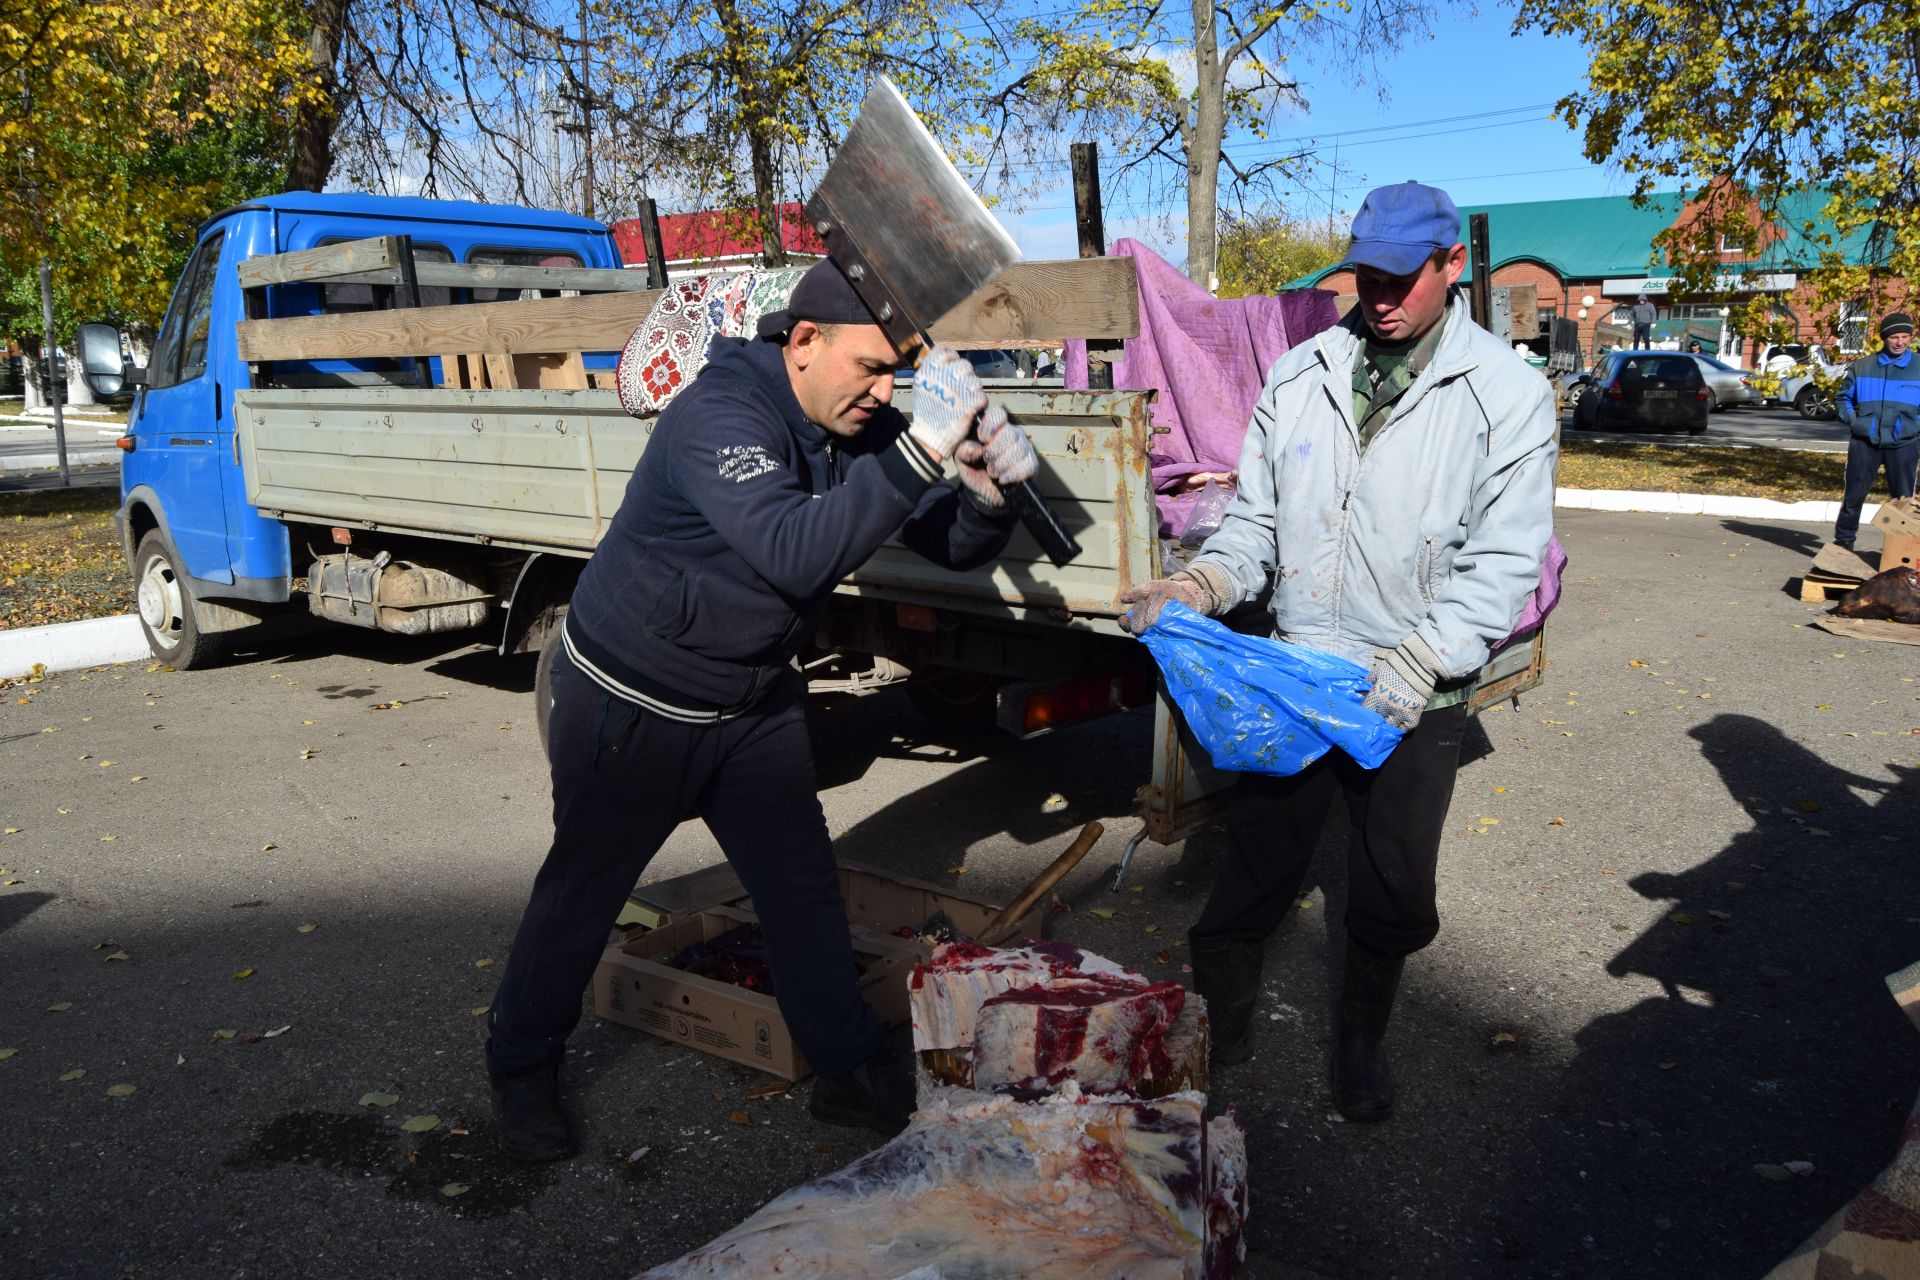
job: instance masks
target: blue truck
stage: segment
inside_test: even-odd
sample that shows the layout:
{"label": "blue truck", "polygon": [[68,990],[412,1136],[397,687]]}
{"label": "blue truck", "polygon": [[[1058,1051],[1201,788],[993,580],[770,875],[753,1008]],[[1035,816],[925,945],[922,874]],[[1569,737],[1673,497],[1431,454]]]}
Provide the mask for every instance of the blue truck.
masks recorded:
{"label": "blue truck", "polygon": [[[182,670],[207,663],[247,628],[298,606],[326,622],[407,634],[471,631],[507,654],[536,653],[537,718],[544,732],[547,675],[576,577],[620,504],[654,422],[624,414],[612,385],[615,356],[658,299],[644,272],[625,270],[605,225],[565,214],[469,203],[293,191],[226,210],[203,226],[144,369],[128,367],[114,326],[82,325],[82,364],[97,395],[132,394],[118,522],[153,655]],[[890,543],[841,584],[801,660],[810,678],[855,690],[900,683],[926,714],[1032,735],[1153,700],[1157,705],[1151,780],[1140,791],[1145,834],[1168,842],[1214,817],[1226,777],[1210,770],[1156,686],[1150,660],[1118,624],[1122,589],[1161,574],[1163,550],[1149,472],[1152,391],[1075,390],[1023,380],[988,387],[1034,440],[1043,464],[1036,484],[1085,550],[1071,565],[1055,566],[1022,530],[995,564],[956,575]],[[1130,258],[1018,263],[932,328],[935,339],[971,351],[1137,335],[1139,295]],[[1543,649],[1513,646],[1484,677],[1481,705],[1538,682]],[[911,414],[911,382],[901,383],[894,402]]]}

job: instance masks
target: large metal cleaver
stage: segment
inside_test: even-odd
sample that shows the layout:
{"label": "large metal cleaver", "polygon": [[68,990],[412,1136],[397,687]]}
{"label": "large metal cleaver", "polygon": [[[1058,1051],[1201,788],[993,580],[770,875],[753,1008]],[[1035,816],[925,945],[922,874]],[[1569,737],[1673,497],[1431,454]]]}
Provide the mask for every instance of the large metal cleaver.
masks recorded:
{"label": "large metal cleaver", "polygon": [[[1020,257],[1016,244],[963,179],[891,81],[880,76],[806,208],[810,220],[899,351],[931,348],[930,326]],[[1081,550],[1029,482],[1021,482],[1008,495],[1028,529],[1054,565],[1068,564]]]}

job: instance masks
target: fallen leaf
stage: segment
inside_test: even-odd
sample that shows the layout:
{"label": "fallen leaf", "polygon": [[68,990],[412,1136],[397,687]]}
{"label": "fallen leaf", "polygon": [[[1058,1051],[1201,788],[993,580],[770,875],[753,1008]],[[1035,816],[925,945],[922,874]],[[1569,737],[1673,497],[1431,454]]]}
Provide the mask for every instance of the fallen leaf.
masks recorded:
{"label": "fallen leaf", "polygon": [[1167,951],[1163,950],[1156,953],[1155,959],[1158,963],[1163,964],[1171,963],[1171,954]]}
{"label": "fallen leaf", "polygon": [[831,1154],[833,1149],[830,1145],[824,1142],[817,1141],[811,1144],[811,1148],[814,1153],[824,1155]]}
{"label": "fallen leaf", "polygon": [[272,843],[266,843],[261,848],[261,852],[265,853],[274,851],[279,847]]}
{"label": "fallen leaf", "polygon": [[1156,924],[1150,924],[1145,926],[1143,931],[1148,934],[1154,934],[1158,932],[1160,927]]}
{"label": "fallen leaf", "polygon": [[128,1083],[118,1083],[109,1086],[106,1092],[109,1097],[127,1097],[137,1092],[138,1086]]}
{"label": "fallen leaf", "polygon": [[104,957],[104,962],[125,962],[130,960],[130,954],[123,950],[118,950]]}
{"label": "fallen leaf", "polygon": [[1684,925],[1692,925],[1695,921],[1692,915],[1685,912],[1677,911],[1670,914],[1668,918],[1673,923]]}
{"label": "fallen leaf", "polygon": [[1782,1165],[1768,1163],[1762,1163],[1753,1165],[1753,1172],[1763,1178],[1773,1181],[1787,1181],[1794,1175]]}
{"label": "fallen leaf", "polygon": [[373,1107],[384,1108],[395,1104],[399,1099],[397,1094],[377,1091],[369,1091],[360,1097],[358,1104],[363,1107]]}
{"label": "fallen leaf", "polygon": [[1503,794],[1507,792],[1509,788],[1502,786],[1492,788],[1492,794]]}
{"label": "fallen leaf", "polygon": [[302,725],[310,726],[316,722],[310,719],[302,720]]}
{"label": "fallen leaf", "polygon": [[58,1002],[47,1007],[47,1012],[57,1013],[66,1011],[72,1007],[72,1002],[68,1001]]}
{"label": "fallen leaf", "polygon": [[486,1015],[490,1010],[490,1005],[485,1006],[475,1006],[470,1009],[470,1015],[476,1017]]}
{"label": "fallen leaf", "polygon": [[1128,892],[1135,893],[1144,893],[1146,886],[1143,884],[1136,884],[1128,886]]}
{"label": "fallen leaf", "polygon": [[1657,1064],[1659,1070],[1666,1071],[1673,1070],[1678,1064],[1673,1061],[1665,1061]]}
{"label": "fallen leaf", "polygon": [[964,866],[952,866],[945,869],[947,874],[956,875],[962,875],[967,874],[969,869]]}
{"label": "fallen leaf", "polygon": [[435,1114],[430,1113],[410,1116],[399,1126],[404,1133],[425,1133],[437,1128],[440,1123],[440,1118]]}
{"label": "fallen leaf", "polygon": [[460,1196],[471,1189],[470,1184],[455,1182],[450,1182],[441,1186],[440,1191],[443,1196],[450,1198]]}
{"label": "fallen leaf", "polygon": [[1297,900],[1295,904],[1297,909],[1303,910],[1312,908],[1313,904],[1311,899],[1306,898],[1302,898]]}
{"label": "fallen leaf", "polygon": [[1801,1176],[1809,1176],[1814,1170],[1813,1162],[1800,1160],[1783,1161],[1782,1167],[1791,1173]]}
{"label": "fallen leaf", "polygon": [[1802,800],[1798,802],[1797,807],[1801,812],[1811,813],[1821,811],[1822,807],[1819,801],[1811,800]]}
{"label": "fallen leaf", "polygon": [[219,1029],[214,1031],[210,1037],[211,1041],[230,1041],[236,1038],[239,1034],[237,1030],[233,1029]]}
{"label": "fallen leaf", "polygon": [[296,931],[303,934],[307,934],[315,931],[318,927],[316,923],[304,923],[296,927]]}
{"label": "fallen leaf", "polygon": [[268,1030],[263,1033],[263,1038],[274,1038],[289,1032],[292,1028],[291,1024],[287,1024],[274,1029]]}
{"label": "fallen leaf", "polygon": [[1708,914],[1720,920],[1730,920],[1732,917],[1732,913],[1719,909],[1709,909]]}
{"label": "fallen leaf", "polygon": [[99,767],[103,768],[115,766],[116,761],[104,760],[97,763]]}
{"label": "fallen leaf", "polygon": [[760,1100],[784,1094],[793,1087],[793,1082],[782,1080],[768,1080],[752,1086],[746,1090],[744,1096],[749,1100]]}
{"label": "fallen leaf", "polygon": [[234,980],[241,980],[249,978],[254,975],[255,969],[248,967],[235,972],[231,975]]}
{"label": "fallen leaf", "polygon": [[4,835],[10,835],[21,834],[23,829],[16,827],[9,827],[4,829]]}
{"label": "fallen leaf", "polygon": [[1477,820],[1483,825],[1488,826],[1499,825],[1500,821],[1498,818],[1490,817],[1482,817]]}
{"label": "fallen leaf", "polygon": [[1565,817],[1555,817],[1548,820],[1547,825],[1562,826],[1566,825]]}
{"label": "fallen leaf", "polygon": [[1496,1045],[1513,1044],[1518,1043],[1517,1036],[1510,1032],[1503,1031],[1494,1033],[1492,1037],[1492,1043]]}
{"label": "fallen leaf", "polygon": [[117,840],[117,836],[113,834],[105,834],[100,837],[100,842],[113,842]]}
{"label": "fallen leaf", "polygon": [[68,1071],[57,1078],[61,1082],[70,1082],[79,1080],[84,1078],[88,1072],[83,1068],[79,1068]]}
{"label": "fallen leaf", "polygon": [[16,1047],[8,1047],[6,1048],[0,1048],[0,1061],[8,1060],[17,1055],[19,1051]]}
{"label": "fallen leaf", "polygon": [[1116,913],[1112,908],[1092,908],[1089,913],[1103,919],[1112,919]]}
{"label": "fallen leaf", "polygon": [[494,963],[493,958],[481,958],[474,961],[474,966],[478,968],[484,968],[491,967]]}
{"label": "fallen leaf", "polygon": [[137,783],[147,780],[146,775],[134,775],[130,778],[130,782]]}
{"label": "fallen leaf", "polygon": [[1042,805],[1042,812],[1050,814],[1065,810],[1068,806],[1068,800],[1061,794],[1056,792],[1047,796]]}
{"label": "fallen leaf", "polygon": [[650,1152],[650,1147],[643,1146],[633,1151],[627,1158],[628,1163],[634,1163],[645,1157]]}

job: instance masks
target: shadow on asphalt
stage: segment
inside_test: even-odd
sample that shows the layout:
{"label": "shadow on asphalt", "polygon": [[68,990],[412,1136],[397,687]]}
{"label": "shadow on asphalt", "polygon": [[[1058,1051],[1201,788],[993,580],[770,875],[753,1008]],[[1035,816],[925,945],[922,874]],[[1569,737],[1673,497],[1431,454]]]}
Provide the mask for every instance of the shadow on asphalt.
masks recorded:
{"label": "shadow on asphalt", "polygon": [[[1640,875],[1629,886],[1648,900],[1670,902],[1674,912],[1625,946],[1606,966],[1614,978],[1649,977],[1666,990],[1583,1028],[1549,1114],[1533,1126],[1528,1144],[1540,1163],[1517,1172],[1488,1224],[1516,1275],[1761,1275],[1881,1169],[1894,1150],[1912,1094],[1912,1032],[1881,979],[1914,960],[1911,834],[1920,815],[1920,770],[1891,765],[1898,782],[1839,771],[1756,717],[1724,714],[1691,732],[1731,793],[1754,815],[1754,826],[1686,873]],[[1821,1195],[1762,1179],[1754,1165],[1810,1160]],[[1583,1184],[1592,1189],[1584,1200],[1541,1191]],[[1604,1253],[1590,1252],[1596,1234],[1608,1240]]]}
{"label": "shadow on asphalt", "polygon": [[1826,539],[1818,532],[1797,527],[1733,519],[1721,520],[1722,527],[1736,536],[1769,543],[1811,559],[1825,544]]}

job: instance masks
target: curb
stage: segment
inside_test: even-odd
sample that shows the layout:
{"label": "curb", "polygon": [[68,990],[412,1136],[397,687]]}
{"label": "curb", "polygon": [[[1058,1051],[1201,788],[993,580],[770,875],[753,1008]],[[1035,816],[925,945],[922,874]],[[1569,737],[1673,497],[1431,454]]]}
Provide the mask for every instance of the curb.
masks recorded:
{"label": "curb", "polygon": [[28,675],[36,663],[43,663],[49,671],[63,671],[150,658],[150,651],[137,614],[122,615],[20,629],[0,630],[0,680]]}
{"label": "curb", "polygon": [[[1802,522],[1831,524],[1838,518],[1840,501],[1807,501],[1791,502],[1726,495],[1681,494],[1652,491],[1622,491],[1557,488],[1554,506],[1564,509],[1778,519]],[[1861,510],[1861,524],[1870,524],[1878,510],[1878,504],[1865,504]]]}
{"label": "curb", "polygon": [[[60,460],[56,451],[44,454],[0,456],[0,475],[16,472],[58,468]],[[94,450],[68,448],[67,455],[69,466],[91,465],[116,461],[121,455],[118,449]]]}

